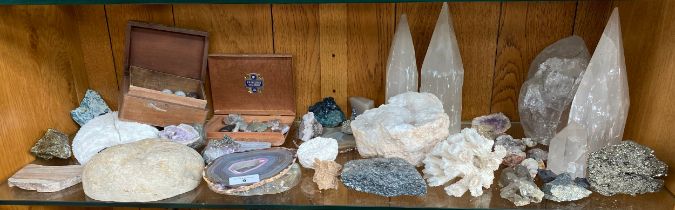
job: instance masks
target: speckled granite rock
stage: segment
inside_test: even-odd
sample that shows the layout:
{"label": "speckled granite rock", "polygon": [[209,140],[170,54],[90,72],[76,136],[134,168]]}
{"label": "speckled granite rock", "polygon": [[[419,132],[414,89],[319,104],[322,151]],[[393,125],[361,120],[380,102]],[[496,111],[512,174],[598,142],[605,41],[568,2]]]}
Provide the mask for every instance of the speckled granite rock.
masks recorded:
{"label": "speckled granite rock", "polygon": [[417,171],[413,165],[400,158],[374,158],[370,159],[351,160],[345,164],[341,175],[341,179],[345,186],[352,188],[358,191],[390,197],[404,195],[423,195],[427,193],[426,184],[421,176]]}
{"label": "speckled granite rock", "polygon": [[82,184],[85,194],[92,199],[103,201],[130,202],[146,202],[166,199],[195,189],[201,181],[201,174],[204,167],[203,158],[194,150],[184,145],[166,140],[154,139],[147,139],[140,141],[111,147],[94,156],[85,166],[82,175]]}
{"label": "speckled granite rock", "polygon": [[544,198],[558,202],[571,201],[579,200],[588,196],[592,193],[583,187],[576,184],[571,177],[570,173],[563,173],[559,175],[554,180],[545,184],[542,189],[545,194]]}
{"label": "speckled granite rock", "polygon": [[50,128],[43,137],[39,139],[37,143],[31,148],[31,153],[39,158],[48,159],[55,157],[63,159],[67,159],[71,157],[72,154],[68,136],[65,134],[55,129]]}
{"label": "speckled granite rock", "polygon": [[335,100],[331,97],[327,97],[320,101],[309,107],[309,111],[314,113],[316,119],[320,122],[322,126],[327,127],[337,127],[345,120],[345,116],[340,107],[336,104]]}
{"label": "speckled granite rock", "polygon": [[608,146],[590,154],[588,160],[588,180],[593,190],[601,194],[608,196],[616,194],[628,194],[632,195],[641,194],[659,191],[664,186],[664,180],[658,178],[666,176],[668,171],[668,167],[665,163],[654,156],[652,149],[629,140],[625,140],[620,144]]}
{"label": "speckled granite rock", "polygon": [[111,111],[109,107],[97,92],[91,89],[87,90],[83,99],[80,103],[80,106],[74,110],[71,111],[71,116],[75,122],[82,126],[92,119],[96,117],[107,113]]}

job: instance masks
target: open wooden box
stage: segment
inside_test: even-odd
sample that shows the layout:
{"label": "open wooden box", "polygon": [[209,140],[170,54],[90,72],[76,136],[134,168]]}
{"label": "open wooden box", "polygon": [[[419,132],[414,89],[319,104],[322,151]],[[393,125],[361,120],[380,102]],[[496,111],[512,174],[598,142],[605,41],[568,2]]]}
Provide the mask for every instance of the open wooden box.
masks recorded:
{"label": "open wooden box", "polygon": [[225,134],[240,141],[259,141],[270,142],[275,147],[283,144],[287,135],[280,132],[218,132],[224,125],[223,119],[229,114],[241,114],[246,122],[250,122],[254,120],[263,121],[278,119],[284,124],[291,125],[295,118],[296,101],[295,97],[292,67],[292,57],[288,55],[210,55],[208,59],[211,93],[214,112],[214,116],[209,120],[205,127],[208,138],[222,138]]}
{"label": "open wooden box", "polygon": [[[121,88],[120,110],[119,115],[120,119],[140,122],[158,126],[176,125],[182,123],[204,123],[208,113],[207,102],[203,88],[206,68],[206,58],[208,47],[208,33],[205,32],[130,21],[127,27],[124,71],[124,83]],[[161,92],[164,88],[174,91],[178,90],[194,94],[196,98],[175,95]]]}

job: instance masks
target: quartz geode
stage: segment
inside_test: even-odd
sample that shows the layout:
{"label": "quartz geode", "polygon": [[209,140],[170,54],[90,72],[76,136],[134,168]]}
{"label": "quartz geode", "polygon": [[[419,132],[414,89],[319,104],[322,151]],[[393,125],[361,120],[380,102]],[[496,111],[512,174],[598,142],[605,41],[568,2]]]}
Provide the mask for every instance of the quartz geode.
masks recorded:
{"label": "quartz geode", "polygon": [[489,139],[493,140],[497,137],[503,134],[511,127],[511,123],[509,118],[500,112],[501,113],[494,113],[489,115],[481,116],[477,117],[472,120],[471,127],[477,130],[479,134],[480,134]]}
{"label": "quartz geode", "polygon": [[421,165],[423,157],[439,142],[446,138],[449,133],[449,116],[444,112],[442,103],[437,97],[429,93],[406,92],[389,99],[388,103],[377,108],[368,110],[351,122],[352,131],[355,138],[359,154],[364,157],[397,157],[402,158],[412,164],[417,166]]}
{"label": "quartz geode", "polygon": [[568,112],[573,97],[579,84],[581,77],[589,62],[590,55],[582,38],[578,36],[570,36],[554,43],[542,50],[533,61],[529,69],[528,78],[523,84],[520,92],[518,106],[521,122],[525,135],[540,143],[547,144],[550,139],[567,124],[567,116],[563,115]]}
{"label": "quartz geode", "polygon": [[167,139],[190,147],[194,149],[198,149],[203,146],[205,141],[202,132],[199,130],[203,131],[203,126],[198,124],[193,126],[186,124],[180,124],[176,125],[165,126],[163,130],[159,132],[159,137],[163,139]]}
{"label": "quartz geode", "polygon": [[374,158],[368,159],[353,160],[346,163],[341,174],[341,179],[344,185],[359,191],[389,197],[404,195],[423,195],[427,193],[427,189],[424,180],[415,167],[404,160],[400,158]]}
{"label": "quartz geode", "polygon": [[45,134],[31,149],[31,153],[40,158],[47,159],[51,159],[55,157],[62,159],[66,159],[70,158],[72,154],[68,136],[65,134],[55,129],[50,128]]}
{"label": "quartz geode", "polygon": [[629,140],[625,140],[621,144],[608,146],[590,154],[588,160],[588,180],[593,190],[606,196],[610,196],[616,194],[628,194],[633,195],[660,191],[664,184],[664,180],[657,178],[666,176],[668,171],[668,167],[665,163],[654,156],[652,149]]}

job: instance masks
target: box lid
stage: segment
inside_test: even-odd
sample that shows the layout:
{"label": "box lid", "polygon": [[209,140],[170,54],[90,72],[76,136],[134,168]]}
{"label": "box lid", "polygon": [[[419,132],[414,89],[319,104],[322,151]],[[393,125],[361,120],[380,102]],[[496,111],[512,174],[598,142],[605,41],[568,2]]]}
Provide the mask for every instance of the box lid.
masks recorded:
{"label": "box lid", "polygon": [[203,81],[206,73],[206,63],[208,51],[208,32],[171,27],[155,24],[129,21],[127,26],[126,37],[124,75],[129,76],[129,66],[136,66],[152,70]]}
{"label": "box lid", "polygon": [[232,113],[252,115],[295,115],[295,90],[292,66],[292,57],[289,55],[259,55],[221,54],[219,55],[209,55],[208,60],[210,83],[213,108],[215,114],[228,114]]}

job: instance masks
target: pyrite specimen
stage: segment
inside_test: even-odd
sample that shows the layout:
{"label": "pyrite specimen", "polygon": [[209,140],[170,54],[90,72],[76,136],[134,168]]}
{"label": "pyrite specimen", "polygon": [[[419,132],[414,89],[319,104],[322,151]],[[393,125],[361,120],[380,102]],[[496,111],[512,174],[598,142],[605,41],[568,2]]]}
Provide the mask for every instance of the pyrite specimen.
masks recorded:
{"label": "pyrite specimen", "polygon": [[625,140],[621,144],[608,146],[590,154],[588,160],[588,180],[593,190],[606,196],[610,196],[616,194],[628,194],[633,195],[660,191],[664,184],[664,180],[658,178],[666,176],[668,171],[668,166],[662,161],[656,158],[652,149],[629,140]]}
{"label": "pyrite specimen", "polygon": [[525,135],[543,144],[547,144],[550,139],[567,124],[567,114],[569,110],[571,102],[581,79],[581,76],[588,65],[590,55],[582,38],[575,35],[560,40],[548,46],[540,52],[531,64],[528,75],[528,79],[524,82],[520,92],[518,106],[521,122]]}
{"label": "pyrite specimen", "polygon": [[449,129],[451,134],[460,133],[461,120],[462,88],[463,84],[464,70],[451,18],[448,11],[448,5],[444,2],[442,9],[437,20],[421,70],[421,81],[420,92],[427,92],[436,95],[442,102],[444,110],[450,118],[450,122]]}
{"label": "pyrite specimen", "polygon": [[549,200],[552,200],[557,202],[572,201],[578,200],[586,197],[590,195],[592,191],[586,190],[583,186],[579,186],[572,178],[569,173],[562,173],[556,177],[552,182],[545,183],[542,189],[545,195],[544,197]]}
{"label": "pyrite specimen", "polygon": [[344,185],[358,191],[389,197],[404,195],[423,195],[427,193],[427,189],[424,180],[415,167],[403,159],[399,158],[373,158],[367,159],[352,160],[346,163],[341,174],[341,179]]}
{"label": "pyrite specimen", "polygon": [[317,184],[319,190],[337,189],[338,179],[336,178],[339,174],[339,172],[342,166],[334,161],[330,160],[320,160],[316,159],[314,164],[315,168],[315,173],[312,180],[314,182]]}
{"label": "pyrite specimen", "polygon": [[71,147],[69,143],[69,139],[67,135],[55,129],[50,128],[43,137],[39,139],[35,145],[31,149],[31,153],[39,158],[48,159],[55,157],[62,159],[67,159],[71,157]]}
{"label": "pyrite specimen", "polygon": [[129,143],[145,139],[158,137],[158,130],[154,127],[149,125],[133,122],[119,120],[117,112],[112,112],[96,117],[80,128],[73,140],[72,145],[73,154],[80,164],[84,165],[95,155],[106,148],[117,145]]}
{"label": "pyrite specimen", "polygon": [[501,113],[495,113],[488,115],[477,117],[472,120],[472,128],[476,129],[479,133],[489,139],[494,139],[499,136],[503,134],[511,127],[511,123],[509,118],[500,112]]}
{"label": "pyrite specimen", "polygon": [[439,142],[446,138],[449,133],[448,129],[449,119],[443,110],[441,101],[437,97],[430,93],[407,92],[390,98],[388,103],[367,111],[357,117],[351,123],[352,131],[355,138],[359,154],[364,157],[397,157],[402,158],[414,165],[419,166],[427,153]]}
{"label": "pyrite specimen", "polygon": [[130,202],[146,202],[166,199],[195,189],[200,183],[200,176],[204,167],[204,162],[200,155],[193,149],[181,144],[166,140],[156,139],[147,139],[131,143],[114,146],[106,149],[92,158],[84,167],[82,174],[82,186],[86,195],[93,199],[103,201]]}
{"label": "pyrite specimen", "polygon": [[289,171],[281,176],[277,179],[254,188],[243,191],[232,192],[228,195],[245,196],[263,195],[270,194],[275,194],[279,193],[284,192],[294,187],[300,183],[302,176],[300,167],[297,163],[293,163]]}
{"label": "pyrite specimen", "polygon": [[316,119],[322,126],[327,127],[337,127],[345,120],[345,116],[341,109],[332,97],[328,97],[320,101],[309,107],[309,112],[313,112]]}
{"label": "pyrite specimen", "polygon": [[300,139],[304,141],[307,141],[313,138],[321,135],[323,131],[323,126],[316,120],[315,115],[313,112],[309,112],[304,115],[303,114],[302,120],[299,126],[298,137]]}
{"label": "pyrite specimen", "polygon": [[483,188],[489,188],[493,182],[494,176],[494,171],[498,169],[502,161],[506,154],[505,148],[501,146],[496,146],[494,153],[492,150],[494,141],[488,139],[481,135],[473,128],[466,128],[457,134],[451,135],[445,140],[437,144],[424,160],[424,176],[427,180],[429,186],[440,186],[457,178],[461,178],[444,188],[447,194],[456,197],[461,197],[468,189],[472,196],[476,197],[483,194]]}
{"label": "pyrite specimen", "polygon": [[586,129],[580,126],[576,123],[573,122],[568,125],[550,141],[548,157],[548,163],[547,168],[557,174],[568,172],[574,177],[586,177],[586,164],[588,156],[588,153]]}
{"label": "pyrite specimen", "polygon": [[71,111],[71,116],[75,122],[82,126],[86,124],[90,120],[101,115],[111,112],[110,108],[108,106],[102,98],[95,90],[88,89],[85,94],[84,98],[80,103],[79,107]]}
{"label": "pyrite specimen", "polygon": [[571,105],[568,124],[577,123],[586,130],[588,146],[588,152],[594,152],[605,146],[619,143],[622,139],[629,107],[629,97],[626,68],[624,60],[623,45],[618,11],[616,7],[611,15],[580,83]]}
{"label": "pyrite specimen", "polygon": [[250,190],[274,181],[280,178],[290,171],[295,160],[294,155],[290,150],[283,148],[270,148],[270,149],[250,151],[230,154],[219,157],[206,167],[203,177],[212,191],[222,194],[230,194]]}
{"label": "pyrite specimen", "polygon": [[324,161],[328,160],[333,161],[337,157],[338,151],[338,143],[335,139],[329,138],[317,137],[303,143],[298,147],[297,154],[300,163],[303,167],[308,168],[314,168],[314,163],[316,160],[320,160]]}
{"label": "pyrite specimen", "polygon": [[[387,63],[386,76],[385,100],[400,94],[411,91],[416,93],[418,89],[418,71],[417,67],[414,47],[411,33],[408,25],[407,16],[402,14],[398,23],[391,46]],[[366,110],[361,109],[359,114]]]}
{"label": "pyrite specimen", "polygon": [[542,201],[544,194],[533,181],[527,168],[521,165],[516,165],[502,170],[498,184],[502,187],[500,191],[500,196],[505,199],[507,199],[512,202],[517,206],[523,206],[532,203],[538,203]]}
{"label": "pyrite specimen", "polygon": [[56,192],[77,184],[81,182],[82,169],[82,165],[51,166],[45,166],[32,164],[28,164],[21,169],[6,181],[10,187],[17,187],[26,190],[34,190],[38,192]]}

